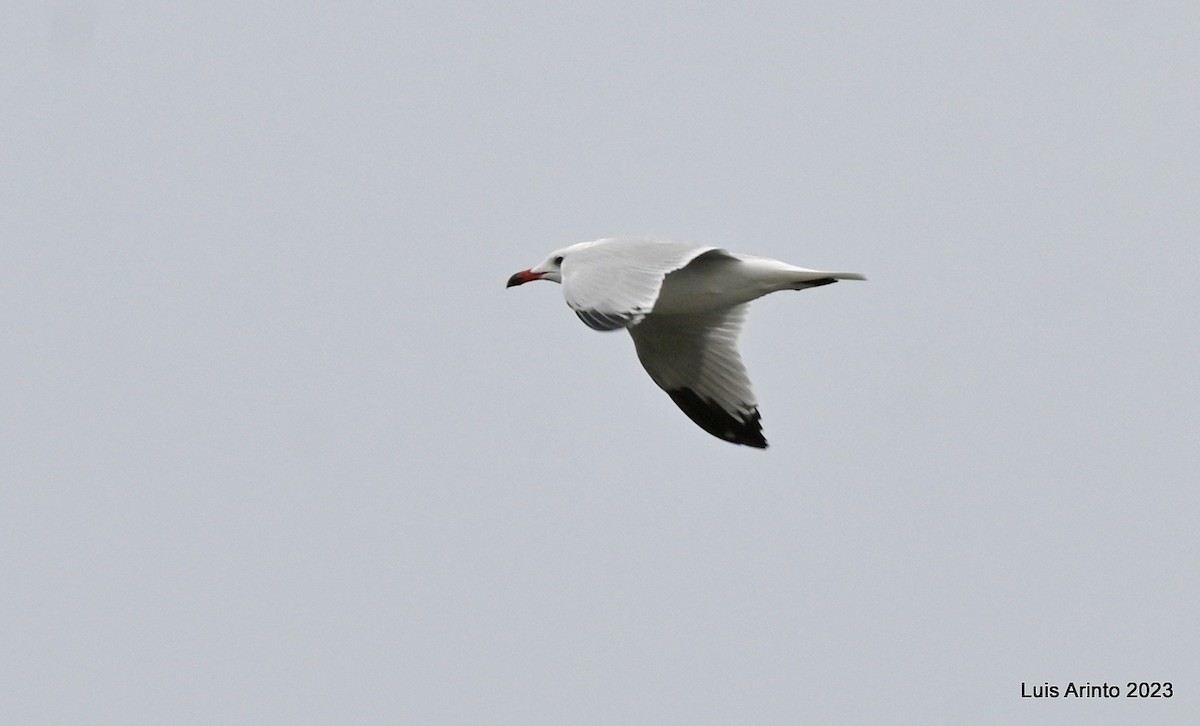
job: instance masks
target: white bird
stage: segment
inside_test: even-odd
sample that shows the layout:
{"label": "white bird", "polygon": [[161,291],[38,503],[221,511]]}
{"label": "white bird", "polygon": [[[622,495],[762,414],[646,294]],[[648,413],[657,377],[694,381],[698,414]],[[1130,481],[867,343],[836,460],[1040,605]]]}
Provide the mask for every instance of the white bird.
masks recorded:
{"label": "white bird", "polygon": [[750,301],[779,290],[801,290],[844,280],[866,280],[863,274],[802,269],[776,260],[729,252],[724,249],[651,238],[611,238],[575,244],[553,252],[537,266],[516,273],[507,281],[507,288],[538,280],[561,282],[566,302],[586,325],[601,332],[628,328],[643,367],[686,415],[707,432],[729,442],[760,448],[767,448],[752,387],[735,345]]}

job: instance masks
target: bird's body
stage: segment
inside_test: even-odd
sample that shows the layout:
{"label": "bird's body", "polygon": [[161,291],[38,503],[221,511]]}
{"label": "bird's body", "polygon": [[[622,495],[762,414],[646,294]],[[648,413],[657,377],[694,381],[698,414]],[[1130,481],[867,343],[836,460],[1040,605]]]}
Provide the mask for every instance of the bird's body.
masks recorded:
{"label": "bird's body", "polygon": [[537,266],[511,276],[508,287],[543,278],[562,283],[565,300],[585,324],[597,330],[629,329],[640,360],[651,377],[695,423],[715,436],[731,442],[762,448],[766,447],[752,390],[735,344],[750,301],[779,290],[799,290],[832,283],[840,279],[865,279],[861,274],[804,269],[770,259],[728,252],[723,249],[648,238],[613,238],[580,243],[558,250]]}

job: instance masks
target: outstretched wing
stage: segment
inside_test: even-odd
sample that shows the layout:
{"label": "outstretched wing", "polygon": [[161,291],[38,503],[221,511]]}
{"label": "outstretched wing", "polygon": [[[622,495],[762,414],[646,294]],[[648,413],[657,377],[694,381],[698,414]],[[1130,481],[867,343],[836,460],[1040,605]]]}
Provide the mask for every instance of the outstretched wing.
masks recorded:
{"label": "outstretched wing", "polygon": [[571,251],[562,264],[563,293],[567,303],[587,326],[600,330],[614,330],[637,324],[653,309],[666,275],[685,266],[700,255],[711,252],[726,254],[723,250],[679,242],[641,238],[600,240]]}
{"label": "outstretched wing", "polygon": [[730,442],[761,448],[767,447],[750,382],[737,350],[737,339],[748,309],[748,303],[713,312],[676,315],[651,315],[629,328],[640,361],[655,383],[668,393],[683,412],[708,433]]}

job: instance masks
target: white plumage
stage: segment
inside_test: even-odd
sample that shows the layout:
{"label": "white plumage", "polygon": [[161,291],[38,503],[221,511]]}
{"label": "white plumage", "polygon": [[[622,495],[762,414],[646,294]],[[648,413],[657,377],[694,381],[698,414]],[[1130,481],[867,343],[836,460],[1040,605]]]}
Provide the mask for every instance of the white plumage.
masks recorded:
{"label": "white plumage", "polygon": [[769,293],[785,289],[798,290],[829,284],[841,279],[865,280],[861,274],[806,269],[769,259],[728,252],[724,249],[649,238],[611,238],[576,244],[551,253],[541,264],[513,275],[508,282],[509,287],[540,279],[561,282],[566,302],[587,326],[600,330],[629,329],[641,362],[651,377],[693,421],[710,434],[731,442],[762,448],[767,446],[750,382],[737,350],[737,338],[750,301]]}

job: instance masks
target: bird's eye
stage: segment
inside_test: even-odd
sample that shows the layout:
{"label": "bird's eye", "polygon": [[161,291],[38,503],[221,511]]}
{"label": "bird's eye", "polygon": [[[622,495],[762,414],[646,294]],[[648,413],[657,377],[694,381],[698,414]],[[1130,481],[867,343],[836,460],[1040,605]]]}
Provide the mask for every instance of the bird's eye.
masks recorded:
{"label": "bird's eye", "polygon": [[563,256],[556,256],[553,261],[557,265],[561,265],[563,261]]}

